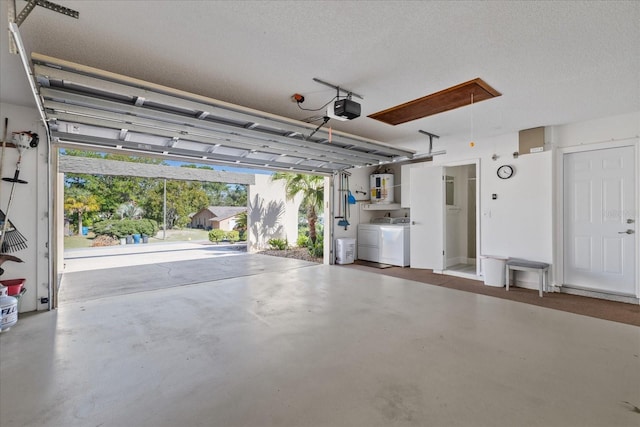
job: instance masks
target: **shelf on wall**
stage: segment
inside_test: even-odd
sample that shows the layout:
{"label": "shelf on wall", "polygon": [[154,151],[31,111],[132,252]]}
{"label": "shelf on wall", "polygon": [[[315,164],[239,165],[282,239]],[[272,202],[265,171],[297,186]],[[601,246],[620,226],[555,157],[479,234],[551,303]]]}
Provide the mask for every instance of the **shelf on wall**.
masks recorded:
{"label": "shelf on wall", "polygon": [[400,204],[400,203],[385,204],[379,203],[366,203],[362,205],[362,209],[365,210],[397,210],[402,208]]}

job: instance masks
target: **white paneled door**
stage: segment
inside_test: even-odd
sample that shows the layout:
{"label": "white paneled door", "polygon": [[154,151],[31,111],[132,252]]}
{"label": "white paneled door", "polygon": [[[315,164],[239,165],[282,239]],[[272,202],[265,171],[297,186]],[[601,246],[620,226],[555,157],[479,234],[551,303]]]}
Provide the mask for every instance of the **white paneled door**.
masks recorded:
{"label": "white paneled door", "polygon": [[441,272],[444,268],[444,214],[443,167],[432,166],[421,168],[410,168],[410,184],[411,188],[410,201],[411,206],[410,251],[410,268],[432,269]]}
{"label": "white paneled door", "polygon": [[564,285],[610,293],[628,295],[635,295],[636,247],[637,214],[636,210],[635,159],[634,147],[622,147],[565,154],[564,159]]}

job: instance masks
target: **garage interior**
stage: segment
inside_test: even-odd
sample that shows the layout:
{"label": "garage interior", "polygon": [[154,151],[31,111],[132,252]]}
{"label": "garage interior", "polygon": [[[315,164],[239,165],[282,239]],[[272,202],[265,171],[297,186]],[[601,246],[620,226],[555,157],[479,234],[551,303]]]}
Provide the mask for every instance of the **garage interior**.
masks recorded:
{"label": "garage interior", "polygon": [[[78,20],[47,9],[48,2],[1,0],[3,24],[10,4],[34,8],[20,28],[39,97],[34,98],[18,58],[7,54],[10,32],[2,31],[2,113],[18,111],[39,127],[44,114],[50,139],[30,161],[47,165],[48,151],[64,145],[173,158],[197,158],[211,164],[324,174],[438,157],[433,152],[462,152],[456,161],[479,157],[495,179],[493,156],[511,161],[515,143],[498,137],[538,126],[571,124],[589,131],[611,116],[633,129],[637,146],[640,106],[639,5],[631,2],[481,2],[186,2],[57,2],[80,13]],[[356,268],[283,259],[268,264],[249,256],[230,268],[247,274],[212,277],[210,264],[186,264],[181,267],[204,280],[184,286],[159,285],[153,290],[115,295],[105,292],[83,300],[70,298],[53,311],[39,297],[34,311],[21,314],[18,324],[0,335],[0,426],[424,426],[636,426],[640,420],[640,327],[428,284]],[[389,126],[364,116],[478,76],[486,76],[502,96],[398,126]],[[299,109],[320,106],[336,93],[313,80],[316,75],[364,95],[362,117],[348,121],[303,121],[317,113]],[[52,176],[26,175],[38,185],[32,245],[38,248],[38,270],[48,270],[44,248],[51,232],[40,225],[50,208],[41,199]],[[545,153],[520,156],[516,176],[535,180],[537,161],[555,173],[550,157],[563,147],[545,147]],[[422,128],[440,134],[433,147],[426,144]],[[306,95],[303,104],[289,99],[300,91]],[[9,81],[9,68],[23,74]],[[484,151],[471,155],[471,141]],[[92,279],[88,272],[79,281]]]}

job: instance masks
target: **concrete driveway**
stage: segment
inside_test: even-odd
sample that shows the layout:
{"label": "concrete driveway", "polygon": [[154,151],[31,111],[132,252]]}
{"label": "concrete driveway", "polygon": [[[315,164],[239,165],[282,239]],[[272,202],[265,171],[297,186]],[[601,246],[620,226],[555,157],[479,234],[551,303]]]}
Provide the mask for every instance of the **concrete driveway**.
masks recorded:
{"label": "concrete driveway", "polygon": [[59,295],[59,303],[83,301],[118,295],[130,294],[206,282],[212,282],[237,277],[309,267],[317,264],[305,261],[255,254],[247,254],[245,245],[239,244],[230,245],[226,244],[215,245],[193,242],[181,242],[116,246],[112,247],[81,249],[65,251],[65,265]]}

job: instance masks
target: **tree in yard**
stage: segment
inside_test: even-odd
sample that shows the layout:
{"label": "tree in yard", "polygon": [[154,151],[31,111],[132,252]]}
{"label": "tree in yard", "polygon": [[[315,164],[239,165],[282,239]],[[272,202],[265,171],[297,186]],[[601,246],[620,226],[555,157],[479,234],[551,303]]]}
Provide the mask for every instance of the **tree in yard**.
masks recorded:
{"label": "tree in yard", "polygon": [[[166,182],[167,196],[167,221],[166,228],[171,229],[175,227],[182,227],[189,223],[190,219],[189,214],[196,212],[209,205],[209,200],[200,183],[196,182],[176,181],[172,180]],[[146,199],[142,207],[146,213],[145,217],[156,220],[159,223],[163,223],[163,188],[162,181],[158,181],[156,188],[146,194]]]}
{"label": "tree in yard", "polygon": [[144,209],[136,205],[136,203],[130,201],[122,204],[117,208],[116,212],[120,217],[122,219],[126,218],[133,219],[141,219],[144,213]]}
{"label": "tree in yard", "polygon": [[101,208],[96,197],[90,191],[77,187],[70,187],[65,189],[65,195],[64,210],[70,215],[76,214],[78,218],[78,235],[82,235],[82,220],[83,214],[90,212],[96,212]]}
{"label": "tree in yard", "polygon": [[[219,182],[201,182],[202,188],[207,194],[209,198],[209,206],[247,206],[247,189],[245,185],[235,184],[230,184]],[[182,167],[207,170],[215,170],[213,167],[205,165],[188,164],[180,166]]]}
{"label": "tree in yard", "polygon": [[309,239],[315,245],[317,239],[316,230],[316,223],[318,218],[318,214],[323,208],[324,180],[322,176],[302,174],[295,174],[287,172],[277,172],[271,176],[271,181],[283,180],[285,184],[285,192],[287,200],[292,201],[298,194],[302,195],[301,207],[305,209],[307,219],[309,227]]}
{"label": "tree in yard", "polygon": [[246,232],[247,228],[247,212],[245,211],[246,212],[242,212],[236,216],[235,221],[234,229],[239,231],[240,232]]}

